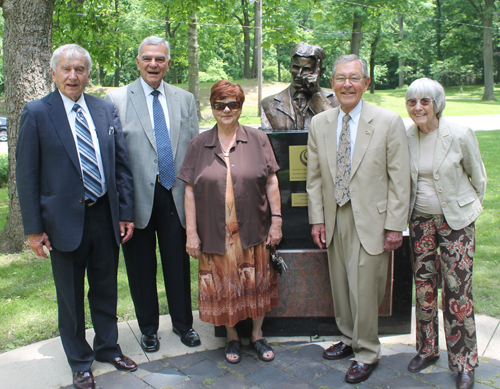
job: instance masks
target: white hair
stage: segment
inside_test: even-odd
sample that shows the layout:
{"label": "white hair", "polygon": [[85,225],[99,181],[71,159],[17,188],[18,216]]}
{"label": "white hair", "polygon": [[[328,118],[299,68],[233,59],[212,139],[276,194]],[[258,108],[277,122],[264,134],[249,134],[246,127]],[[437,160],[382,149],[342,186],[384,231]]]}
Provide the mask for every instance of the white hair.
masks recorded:
{"label": "white hair", "polygon": [[433,99],[434,112],[438,118],[440,118],[445,107],[446,103],[445,93],[444,89],[440,83],[434,80],[425,77],[414,80],[407,90],[405,99],[420,99],[426,97]]}
{"label": "white hair", "polygon": [[141,50],[144,45],[155,45],[160,46],[158,45],[164,44],[166,48],[168,53],[168,57],[167,60],[171,60],[170,51],[170,47],[168,41],[167,41],[163,38],[155,36],[149,36],[144,39],[139,45],[137,58],[139,58]]}
{"label": "white hair", "polygon": [[354,54],[351,54],[347,55],[343,55],[338,58],[337,59],[333,65],[331,78],[335,78],[335,76],[336,68],[339,63],[346,63],[354,61],[358,61],[361,65],[362,69],[363,77],[368,78],[369,76],[368,70],[367,66],[366,61],[358,57],[358,56]]}
{"label": "white hair", "polygon": [[74,59],[77,53],[83,54],[84,58],[89,75],[92,69],[92,60],[90,55],[88,51],[82,47],[77,44],[67,44],[57,48],[54,52],[51,58],[50,65],[51,69],[55,72],[57,71],[57,65],[59,61],[60,56],[64,51],[66,54],[66,59],[70,60]]}

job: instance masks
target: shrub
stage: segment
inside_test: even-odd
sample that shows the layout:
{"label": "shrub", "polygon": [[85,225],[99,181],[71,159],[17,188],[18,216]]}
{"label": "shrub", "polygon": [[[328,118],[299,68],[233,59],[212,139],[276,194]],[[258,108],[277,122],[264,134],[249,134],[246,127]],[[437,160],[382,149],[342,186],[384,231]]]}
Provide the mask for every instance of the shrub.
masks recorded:
{"label": "shrub", "polygon": [[2,153],[4,154],[0,154],[0,187],[2,187],[7,184],[8,180],[8,164],[9,166],[8,159],[8,154],[6,153]]}

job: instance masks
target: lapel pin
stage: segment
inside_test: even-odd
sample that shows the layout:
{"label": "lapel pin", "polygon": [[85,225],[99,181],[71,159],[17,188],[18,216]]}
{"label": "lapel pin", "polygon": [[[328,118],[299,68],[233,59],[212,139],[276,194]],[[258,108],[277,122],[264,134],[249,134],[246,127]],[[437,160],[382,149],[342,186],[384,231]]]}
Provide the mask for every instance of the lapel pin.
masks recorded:
{"label": "lapel pin", "polygon": [[114,128],[113,126],[109,126],[108,134],[110,134],[108,135],[114,134]]}

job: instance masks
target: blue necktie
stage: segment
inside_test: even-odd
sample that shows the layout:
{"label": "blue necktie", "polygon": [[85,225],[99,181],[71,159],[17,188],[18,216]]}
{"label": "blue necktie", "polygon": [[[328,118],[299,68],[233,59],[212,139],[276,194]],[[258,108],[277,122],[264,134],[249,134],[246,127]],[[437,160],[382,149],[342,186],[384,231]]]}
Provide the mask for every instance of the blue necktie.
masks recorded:
{"label": "blue necktie", "polygon": [[174,184],[176,179],[172,148],[163,109],[159,100],[158,96],[160,92],[157,89],[150,93],[153,95],[153,108],[154,130],[156,142],[158,158],[160,182],[166,189],[170,190]]}
{"label": "blue necktie", "polygon": [[75,104],[72,109],[76,112],[75,128],[77,137],[77,145],[81,163],[82,173],[85,190],[85,196],[92,200],[96,201],[102,194],[101,175],[99,169],[91,135],[88,124],[83,114],[83,110],[79,104]]}

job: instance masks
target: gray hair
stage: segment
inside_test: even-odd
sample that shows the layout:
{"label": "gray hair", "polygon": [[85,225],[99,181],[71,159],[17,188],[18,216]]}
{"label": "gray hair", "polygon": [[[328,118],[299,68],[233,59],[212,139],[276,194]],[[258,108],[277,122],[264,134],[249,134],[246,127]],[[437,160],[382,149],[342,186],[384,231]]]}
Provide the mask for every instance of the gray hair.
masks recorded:
{"label": "gray hair", "polygon": [[354,54],[350,54],[348,55],[343,55],[338,58],[337,59],[333,64],[332,73],[331,77],[334,79],[337,66],[340,63],[346,63],[354,61],[358,61],[361,65],[362,69],[363,77],[368,78],[369,74],[367,66],[366,61],[358,57],[358,56]]}
{"label": "gray hair", "polygon": [[137,58],[139,58],[141,49],[144,45],[155,45],[160,46],[158,45],[164,44],[166,48],[168,53],[168,57],[167,60],[171,60],[170,51],[170,47],[168,41],[167,41],[163,38],[155,36],[151,36],[144,38],[144,40],[139,45]]}
{"label": "gray hair", "polygon": [[434,80],[425,77],[414,80],[407,90],[405,98],[406,100],[414,98],[415,99],[420,99],[426,97],[433,99],[434,112],[438,118],[440,118],[445,107],[446,103],[445,93],[444,89],[440,83]]}
{"label": "gray hair", "polygon": [[74,59],[77,52],[83,55],[88,70],[88,74],[90,74],[92,69],[92,60],[90,55],[88,51],[82,47],[77,44],[67,44],[57,48],[54,52],[51,58],[50,65],[51,69],[55,72],[57,71],[57,65],[59,61],[60,55],[64,52],[66,52],[66,59],[70,60]]}

